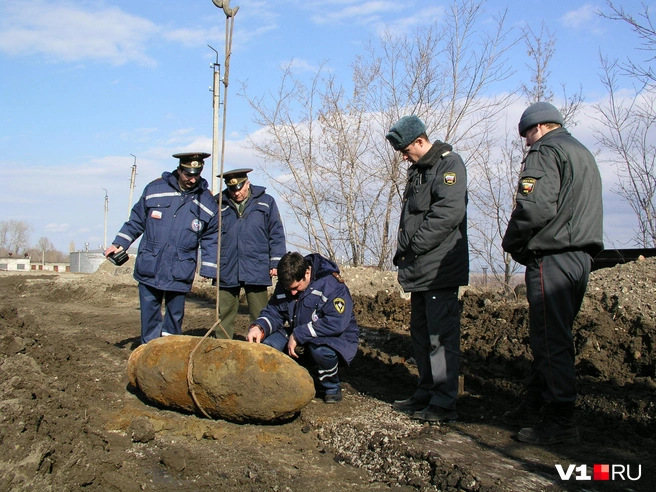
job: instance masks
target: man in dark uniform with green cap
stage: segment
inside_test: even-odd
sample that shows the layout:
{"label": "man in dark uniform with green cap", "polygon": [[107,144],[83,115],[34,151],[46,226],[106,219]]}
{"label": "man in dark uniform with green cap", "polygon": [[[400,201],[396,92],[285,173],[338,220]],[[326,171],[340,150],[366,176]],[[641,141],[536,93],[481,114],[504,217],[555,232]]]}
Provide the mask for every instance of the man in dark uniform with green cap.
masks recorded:
{"label": "man in dark uniform with green cap", "polygon": [[401,117],[385,137],[409,164],[398,233],[397,250],[393,260],[398,269],[398,279],[404,290],[411,293],[411,313],[410,328],[412,347],[419,374],[418,386],[410,398],[394,402],[393,407],[398,410],[411,413],[413,418],[425,421],[451,421],[457,419],[456,404],[458,388],[460,352],[460,307],[458,297],[459,286],[468,285],[469,267],[467,228],[467,176],[465,166],[460,156],[452,151],[451,145],[437,140],[430,142],[423,122],[415,115]]}
{"label": "man in dark uniform with green cap", "polygon": [[525,277],[529,307],[529,337],[534,360],[527,380],[525,397],[519,406],[503,415],[503,421],[521,428],[517,436],[520,441],[536,444],[550,444],[578,441],[579,433],[573,416],[577,394],[575,382],[575,353],[572,331],[574,321],[584,298],[593,257],[603,249],[602,183],[598,167],[592,154],[563,127],[564,121],[561,112],[548,102],[537,102],[527,108],[520,119],[518,130],[529,148],[520,176],[515,205],[503,239],[503,248],[518,262],[526,266]]}

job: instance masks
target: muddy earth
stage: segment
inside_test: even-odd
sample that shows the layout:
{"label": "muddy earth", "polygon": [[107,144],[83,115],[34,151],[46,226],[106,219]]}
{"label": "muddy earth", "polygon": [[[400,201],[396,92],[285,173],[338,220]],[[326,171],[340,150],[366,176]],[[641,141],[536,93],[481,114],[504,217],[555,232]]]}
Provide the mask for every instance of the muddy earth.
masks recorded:
{"label": "muddy earth", "polygon": [[[656,260],[649,259],[593,272],[587,296],[575,327],[579,397],[577,407],[581,442],[575,445],[533,446],[515,441],[516,430],[502,423],[500,416],[520,401],[523,378],[529,366],[527,301],[521,297],[508,299],[495,292],[471,288],[462,294],[462,391],[458,403],[459,421],[444,425],[422,424],[390,409],[393,400],[410,396],[417,381],[408,332],[409,303],[400,293],[393,273],[363,268],[342,271],[353,293],[361,332],[360,351],[350,367],[341,369],[345,399],[331,406],[316,398],[289,422],[273,425],[238,424],[155,407],[128,384],[126,361],[139,342],[139,311],[137,287],[129,265],[117,268],[107,262],[93,275],[0,272],[0,490],[43,491],[95,490],[110,491],[249,491],[429,491],[656,490],[656,327]],[[183,333],[202,337],[216,320],[215,292],[208,282],[198,281],[188,299]],[[582,472],[592,479],[594,464],[610,464],[617,473],[608,480],[575,480]],[[241,305],[236,338],[244,338],[248,322],[246,305]],[[568,481],[559,475],[557,465],[565,472],[575,464]]]}

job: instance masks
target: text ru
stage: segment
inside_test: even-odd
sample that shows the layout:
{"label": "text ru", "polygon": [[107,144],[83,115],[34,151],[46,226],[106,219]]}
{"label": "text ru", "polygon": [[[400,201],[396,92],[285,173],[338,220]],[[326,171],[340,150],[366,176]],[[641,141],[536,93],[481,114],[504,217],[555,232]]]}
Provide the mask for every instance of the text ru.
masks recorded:
{"label": "text ru", "polygon": [[567,470],[563,469],[562,465],[556,464],[555,466],[561,480],[567,481],[573,477],[576,480],[628,480],[635,481],[641,479],[641,465],[638,465],[637,477],[632,476],[630,465],[612,464],[614,465],[602,464],[595,464],[593,467],[593,474],[590,476],[587,465],[581,465],[577,466],[573,464],[568,465]]}

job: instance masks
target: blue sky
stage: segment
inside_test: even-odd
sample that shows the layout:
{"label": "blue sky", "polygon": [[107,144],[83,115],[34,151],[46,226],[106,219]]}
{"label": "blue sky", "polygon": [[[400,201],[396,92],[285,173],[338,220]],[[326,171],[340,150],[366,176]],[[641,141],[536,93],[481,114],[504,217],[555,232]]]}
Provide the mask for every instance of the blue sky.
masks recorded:
{"label": "blue sky", "polygon": [[[21,220],[31,224],[31,245],[45,235],[59,250],[67,252],[72,241],[79,250],[88,243],[92,250],[104,244],[104,193],[109,199],[107,242],[111,241],[128,215],[130,172],[136,156],[137,174],[133,202],[148,182],[177,166],[170,154],[187,151],[212,151],[212,64],[217,56],[207,45],[217,49],[222,66],[226,20],[224,12],[208,0],[163,1],[147,0],[3,0],[0,4],[0,170],[4,179],[0,196],[0,220]],[[226,169],[260,165],[245,144],[247,135],[257,130],[247,103],[239,94],[241,83],[247,83],[250,96],[262,95],[279,85],[279,68],[293,60],[296,72],[310,71],[324,61],[336,76],[348,84],[354,59],[365,41],[387,27],[395,32],[408,31],[434,20],[448,4],[441,1],[345,0],[231,1],[230,7],[240,7],[235,19],[227,120]],[[588,105],[604,96],[599,77],[599,50],[612,58],[636,54],[637,40],[626,26],[596,16],[595,11],[606,8],[604,1],[545,0],[490,0],[485,4],[490,16],[507,7],[509,28],[529,24],[538,32],[542,20],[557,38],[556,53],[551,66],[551,83],[558,94],[560,82],[575,90],[581,85]],[[632,213],[609,192],[615,175],[602,165],[605,189],[607,242],[620,246],[632,229]],[[572,132],[593,149],[596,144],[584,121]],[[523,46],[513,51],[519,78],[527,62]],[[268,185],[257,171],[251,177],[256,184]],[[636,2],[617,1],[632,10]],[[207,165],[203,176],[211,180]]]}

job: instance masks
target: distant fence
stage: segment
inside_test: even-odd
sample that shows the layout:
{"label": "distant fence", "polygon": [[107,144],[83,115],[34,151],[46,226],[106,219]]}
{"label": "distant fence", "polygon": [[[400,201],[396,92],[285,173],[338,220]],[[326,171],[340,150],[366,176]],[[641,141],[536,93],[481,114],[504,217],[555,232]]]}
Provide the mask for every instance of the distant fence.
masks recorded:
{"label": "distant fence", "polygon": [[616,265],[638,260],[640,257],[647,258],[656,256],[656,248],[644,248],[640,249],[605,249],[596,256],[593,261],[592,270],[597,270],[603,268],[608,268]]}

